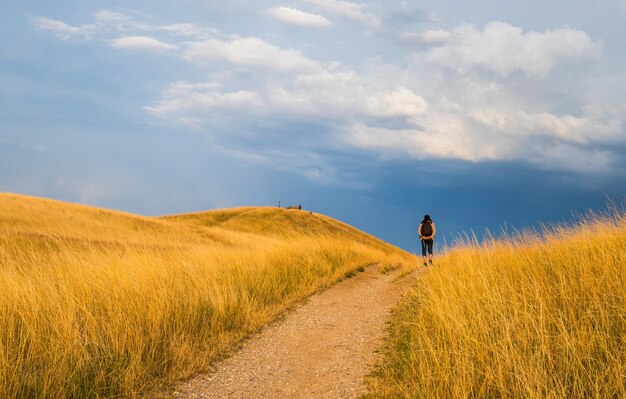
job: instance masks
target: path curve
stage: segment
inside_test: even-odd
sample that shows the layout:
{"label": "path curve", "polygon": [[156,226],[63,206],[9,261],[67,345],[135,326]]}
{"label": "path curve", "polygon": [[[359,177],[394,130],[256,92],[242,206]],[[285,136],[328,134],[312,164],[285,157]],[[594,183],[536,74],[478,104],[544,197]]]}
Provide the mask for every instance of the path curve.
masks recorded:
{"label": "path curve", "polygon": [[177,399],[240,398],[358,398],[367,392],[363,381],[376,359],[376,350],[381,347],[385,334],[385,323],[388,318],[390,309],[415,280],[415,274],[399,279],[394,274],[386,275],[379,272],[376,267],[369,267],[363,272],[341,282],[317,295],[287,314],[284,319],[267,327],[244,343],[241,349],[229,358],[217,364],[213,373],[198,376],[176,387],[173,397]]}

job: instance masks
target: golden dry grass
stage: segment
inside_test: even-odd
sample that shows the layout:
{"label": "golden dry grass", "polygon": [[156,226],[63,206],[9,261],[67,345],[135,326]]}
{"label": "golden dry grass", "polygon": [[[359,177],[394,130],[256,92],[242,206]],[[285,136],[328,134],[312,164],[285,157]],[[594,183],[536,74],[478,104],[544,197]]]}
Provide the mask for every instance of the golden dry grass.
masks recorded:
{"label": "golden dry grass", "polygon": [[617,211],[611,216],[590,216],[576,226],[553,229],[542,235],[526,233],[507,239],[482,244],[468,243],[455,247],[440,260],[426,277],[420,280],[414,292],[395,310],[390,331],[390,343],[384,353],[382,365],[369,381],[372,397],[457,398],[626,398],[626,217]]}
{"label": "golden dry grass", "polygon": [[73,398],[86,397],[135,397],[156,390],[173,381],[207,369],[210,362],[230,350],[244,337],[257,330],[295,302],[369,264],[378,263],[384,268],[415,261],[410,255],[346,225],[321,215],[273,208],[246,208],[158,218],[151,218],[11,194],[0,194],[0,398],[29,397]]}

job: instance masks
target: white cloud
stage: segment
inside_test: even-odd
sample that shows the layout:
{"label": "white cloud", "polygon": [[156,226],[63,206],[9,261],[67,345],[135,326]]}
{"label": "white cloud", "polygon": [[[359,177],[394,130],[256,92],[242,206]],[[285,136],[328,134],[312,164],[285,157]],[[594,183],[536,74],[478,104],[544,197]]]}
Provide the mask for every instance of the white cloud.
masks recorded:
{"label": "white cloud", "polygon": [[620,119],[605,118],[603,114],[575,116],[571,115],[556,115],[548,112],[530,113],[520,110],[510,110],[506,112],[492,108],[490,110],[480,109],[468,111],[468,117],[488,128],[503,135],[509,135],[519,140],[523,140],[536,136],[550,137],[561,142],[582,145],[598,142],[610,142],[619,137],[621,132]]}
{"label": "white cloud", "polygon": [[[587,106],[580,114],[558,112],[536,101],[529,93],[531,89],[520,91],[506,75],[480,74],[468,69],[457,74],[441,74],[439,63],[417,54],[406,67],[384,64],[359,70],[347,68],[340,63],[296,62],[301,68],[288,68],[293,74],[284,75],[272,62],[282,50],[258,39],[253,41],[253,48],[266,48],[262,56],[253,56],[258,51],[242,51],[236,40],[250,40],[237,38],[230,41],[211,41],[208,59],[219,59],[253,68],[258,81],[234,98],[247,103],[240,109],[246,114],[239,116],[275,121],[313,121],[327,124],[335,130],[328,145],[343,148],[357,147],[387,156],[407,156],[415,158],[452,158],[477,162],[485,160],[523,160],[540,166],[576,170],[580,164],[588,168],[605,168],[614,160],[610,152],[595,150],[598,144],[626,141],[620,125],[626,112],[609,114]],[[226,88],[240,83],[233,75],[221,80],[223,86],[212,83],[179,83],[184,90],[169,90],[148,110],[166,120],[209,128],[233,93]],[[580,156],[580,163],[553,155],[560,150]],[[553,59],[551,68],[561,67],[560,60]],[[441,32],[433,31],[431,37],[445,38]],[[538,82],[534,90],[542,90],[543,84]],[[232,101],[232,109],[236,109],[237,101]],[[199,60],[208,54],[197,54]],[[428,76],[429,80],[424,81],[420,76]],[[311,69],[301,67],[314,64]]]}
{"label": "white cloud", "polygon": [[92,25],[87,25],[73,26],[61,21],[56,20],[44,17],[38,17],[34,19],[34,25],[41,29],[47,30],[52,32],[60,38],[65,40],[74,38],[85,39],[89,39],[94,33],[95,27]]}
{"label": "white cloud", "polygon": [[414,117],[422,114],[428,110],[428,104],[424,99],[405,87],[399,87],[394,90],[385,92],[378,96],[370,96],[367,100],[367,115],[380,118],[391,117]]}
{"label": "white cloud", "polygon": [[124,23],[132,21],[132,18],[124,14],[117,12],[109,10],[102,10],[93,14],[97,21],[101,22],[105,22]]}
{"label": "white cloud", "polygon": [[269,101],[279,112],[288,113],[317,118],[323,120],[340,122],[364,117],[371,118],[411,118],[416,117],[424,113],[428,107],[426,100],[404,87],[390,88],[383,82],[366,79],[350,72],[332,73],[325,71],[318,74],[302,76],[291,85],[283,85],[275,84],[269,87],[267,95]]}
{"label": "white cloud", "polygon": [[192,38],[204,38],[210,35],[214,35],[218,33],[216,29],[210,29],[199,27],[196,25],[188,23],[177,23],[179,24],[174,24],[159,26],[154,27],[160,31],[166,32],[178,36],[182,36]]}
{"label": "white cloud", "polygon": [[269,10],[269,13],[272,17],[281,22],[293,25],[312,27],[327,27],[331,25],[331,21],[322,16],[301,11],[297,9],[289,7],[277,7]]}
{"label": "white cloud", "polygon": [[594,61],[599,58],[601,47],[598,43],[594,43],[585,32],[566,27],[544,32],[523,32],[521,28],[502,22],[491,22],[481,31],[474,26],[465,24],[453,30],[446,45],[429,50],[425,55],[428,61],[463,73],[474,67],[480,67],[505,77],[517,70],[522,71],[527,77],[545,78],[558,63],[577,63]]}
{"label": "white cloud", "polygon": [[324,119],[339,121],[362,117],[375,118],[411,118],[419,116],[427,110],[428,105],[426,101],[406,87],[395,85],[391,85],[387,82],[371,76],[361,76],[353,70],[326,71],[301,75],[290,84],[274,84],[269,87],[268,96],[273,104],[284,110],[303,115],[309,115]]}
{"label": "white cloud", "polygon": [[[168,87],[145,110],[166,122],[180,123],[213,132],[228,131],[228,137],[220,136],[217,141],[239,153],[252,152],[256,156],[277,156],[271,145],[290,146],[270,136],[263,154],[236,141],[251,124],[268,124],[278,131],[292,124],[314,123],[326,127],[309,134],[318,145],[346,150],[364,149],[383,156],[406,156],[416,158],[452,158],[477,162],[485,160],[524,160],[539,166],[575,170],[609,168],[616,156],[610,145],[626,145],[626,108],[614,89],[619,83],[607,83],[595,94],[573,89],[589,83],[588,66],[599,60],[602,46],[582,31],[566,27],[542,32],[526,31],[503,22],[491,22],[482,29],[464,24],[452,30],[437,29],[405,34],[403,39],[419,48],[401,62],[385,62],[383,56],[349,66],[337,61],[320,61],[309,58],[297,49],[287,49],[257,37],[228,36],[216,30],[190,24],[150,25],[116,12],[98,12],[95,24],[75,26],[41,17],[35,24],[63,38],[98,38],[117,48],[166,52],[194,65],[211,78],[187,83],[184,76]],[[335,0],[305,0],[333,13],[357,20],[373,28],[379,23],[364,4]],[[286,7],[272,9],[273,17],[307,25],[312,23],[311,15]],[[295,160],[309,148],[299,142],[293,149]],[[310,176],[317,176],[320,169],[303,167]],[[320,163],[310,157],[313,166]]]}
{"label": "white cloud", "polygon": [[340,0],[304,0],[309,3],[314,4],[328,11],[362,23],[372,29],[377,30],[381,29],[382,25],[380,19],[372,13],[367,11],[368,6],[364,4]]}
{"label": "white cloud", "polygon": [[221,87],[219,83],[190,84],[186,82],[175,82],[161,95],[161,99],[151,106],[146,107],[147,111],[163,119],[175,119],[182,124],[200,127],[203,123],[202,115],[207,116],[207,112],[228,109],[235,110],[245,108],[250,114],[251,108],[257,108],[263,106],[263,99],[254,91],[243,90],[228,92],[220,92]]}
{"label": "white cloud", "polygon": [[428,30],[421,32],[404,32],[399,35],[399,39],[402,43],[414,45],[424,45],[428,46],[435,45],[440,45],[445,44],[449,40],[451,36],[450,32],[440,29],[435,30]]}
{"label": "white cloud", "polygon": [[[424,120],[425,125],[398,129],[370,126],[358,123],[344,128],[343,135],[345,142],[383,154],[407,155],[417,159],[438,158],[460,159],[475,162],[487,160],[524,160],[530,163],[551,169],[555,168],[587,172],[607,170],[614,159],[614,153],[587,144],[597,140],[592,132],[602,132],[611,139],[625,142],[624,138],[619,138],[621,132],[618,126],[605,124],[597,120],[544,114],[530,115],[522,112],[492,129],[487,125],[480,127],[474,126],[462,115],[442,113],[438,110]],[[569,131],[569,125],[575,126]]]}
{"label": "white cloud", "polygon": [[136,50],[158,51],[169,50],[175,50],[177,46],[163,42],[151,37],[145,36],[128,36],[114,39],[110,41],[110,45],[115,48],[123,49]]}
{"label": "white cloud", "polygon": [[[625,145],[626,139],[622,125],[626,117],[626,112],[617,113],[613,109],[602,113],[595,109],[586,110],[579,116],[546,112],[532,113],[519,109],[520,106],[530,108],[530,101],[522,96],[512,97],[505,90],[488,88],[478,97],[469,85],[462,90],[456,90],[455,102],[451,102],[444,97],[430,103],[428,112],[410,120],[413,124],[398,128],[371,126],[360,123],[344,126],[342,136],[346,142],[378,153],[397,156],[406,155],[417,159],[436,158],[451,158],[477,162],[485,160],[522,160],[545,168],[595,172],[607,170],[615,159],[615,155],[604,147],[612,144]],[[499,98],[500,102],[490,102],[487,98]]]}
{"label": "white cloud", "polygon": [[[275,78],[257,88],[254,92],[246,92],[245,96],[236,98],[242,101],[242,108],[251,115],[263,115],[268,118],[278,120],[282,117],[298,118],[337,123],[365,118],[384,119],[414,119],[424,114],[428,108],[426,100],[404,86],[389,87],[384,81],[363,78],[351,70],[334,72],[322,71],[300,75],[290,82]],[[180,122],[189,120],[200,121],[204,119],[209,124],[213,119],[212,114],[218,111],[232,95],[214,83],[193,84],[186,82],[179,82],[170,87],[153,106],[146,109],[162,118]]]}
{"label": "white cloud", "polygon": [[382,127],[370,126],[360,123],[345,127],[343,141],[358,147],[372,150],[379,153],[390,155],[408,155],[416,159],[439,158],[451,158],[468,160],[472,161],[489,158],[488,150],[484,149],[476,153],[474,146],[467,146],[469,139],[462,130],[458,130],[463,126],[456,126],[456,120],[446,121],[442,120],[440,124],[441,129],[436,128],[429,131],[425,131],[415,128],[407,128],[397,129]]}
{"label": "white cloud", "polygon": [[75,26],[70,25],[64,22],[44,17],[37,17],[33,19],[33,24],[39,28],[53,32],[62,39],[76,38],[89,40],[95,37],[110,40],[116,36],[141,36],[170,35],[177,39],[181,37],[188,39],[204,39],[219,33],[216,29],[201,27],[194,24],[184,23],[161,25],[150,24],[139,21],[129,15],[109,10],[101,10],[93,14],[94,23]]}
{"label": "white cloud", "polygon": [[250,67],[260,67],[282,71],[299,70],[314,70],[319,69],[318,64],[304,57],[298,50],[285,50],[272,45],[261,39],[253,37],[237,37],[230,40],[211,39],[193,42],[188,42],[184,54],[184,59],[202,64],[206,64],[218,60],[223,60],[239,66]]}

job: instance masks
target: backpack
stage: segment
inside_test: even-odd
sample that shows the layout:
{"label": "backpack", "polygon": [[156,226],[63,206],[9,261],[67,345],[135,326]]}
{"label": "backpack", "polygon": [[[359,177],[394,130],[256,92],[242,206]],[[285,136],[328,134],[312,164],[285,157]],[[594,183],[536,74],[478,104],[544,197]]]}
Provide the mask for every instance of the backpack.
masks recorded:
{"label": "backpack", "polygon": [[423,223],[421,229],[421,235],[424,237],[428,237],[432,235],[433,231],[432,225],[430,221],[427,221]]}

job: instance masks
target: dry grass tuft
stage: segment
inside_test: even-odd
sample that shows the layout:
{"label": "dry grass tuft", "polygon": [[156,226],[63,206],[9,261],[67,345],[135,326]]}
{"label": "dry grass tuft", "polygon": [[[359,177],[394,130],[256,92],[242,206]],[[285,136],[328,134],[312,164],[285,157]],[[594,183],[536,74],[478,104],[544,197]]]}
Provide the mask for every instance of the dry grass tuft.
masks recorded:
{"label": "dry grass tuft", "polygon": [[369,264],[392,265],[415,261],[407,253],[329,218],[309,213],[270,208],[248,208],[160,218],[150,218],[10,194],[0,194],[0,397],[136,397],[159,388],[173,381],[207,369],[211,361],[235,346],[243,337],[257,330],[293,303]]}
{"label": "dry grass tuft", "polygon": [[590,216],[574,227],[553,229],[542,234],[525,233],[499,241],[493,240],[482,245],[468,243],[453,248],[418,285],[412,294],[395,311],[390,331],[391,340],[380,369],[369,381],[372,397],[459,398],[490,397],[511,398],[626,398],[626,216],[616,211],[611,217]]}

